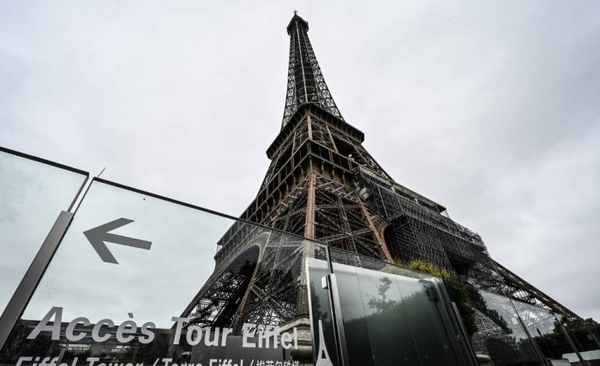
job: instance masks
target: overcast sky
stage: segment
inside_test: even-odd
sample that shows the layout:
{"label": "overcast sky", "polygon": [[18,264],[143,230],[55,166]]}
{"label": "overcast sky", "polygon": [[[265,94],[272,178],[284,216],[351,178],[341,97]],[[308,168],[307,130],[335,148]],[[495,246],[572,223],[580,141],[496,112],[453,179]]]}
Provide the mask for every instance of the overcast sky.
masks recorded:
{"label": "overcast sky", "polygon": [[600,320],[600,35],[600,1],[413,1],[368,3],[255,1],[224,2],[90,1],[35,2],[9,1],[0,2],[0,145],[96,173],[107,167],[101,177],[236,216],[240,214],[256,195],[269,162],[264,152],[279,132],[285,97],[289,39],[285,29],[295,9],[310,23],[309,35],[331,93],[346,121],[366,133],[365,147],[396,181],[448,207],[451,218],[481,234],[493,258],[580,315]]}

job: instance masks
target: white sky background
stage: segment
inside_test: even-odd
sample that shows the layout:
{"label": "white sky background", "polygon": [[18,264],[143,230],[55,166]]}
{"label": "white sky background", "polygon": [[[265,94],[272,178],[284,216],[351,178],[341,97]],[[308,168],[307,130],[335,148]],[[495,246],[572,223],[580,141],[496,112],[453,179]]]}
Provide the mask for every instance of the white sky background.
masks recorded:
{"label": "white sky background", "polygon": [[346,120],[366,134],[365,147],[393,178],[404,185],[448,207],[451,218],[481,234],[493,258],[583,317],[600,318],[600,70],[600,3],[596,1],[411,1],[351,5],[345,2],[213,2],[210,6],[197,1],[160,2],[152,1],[53,2],[9,1],[0,2],[0,145],[96,173],[106,166],[104,178],[236,216],[253,200],[269,163],[265,151],[279,131],[285,98],[289,40],[285,29],[295,8],[310,24],[309,35],[332,95]]}

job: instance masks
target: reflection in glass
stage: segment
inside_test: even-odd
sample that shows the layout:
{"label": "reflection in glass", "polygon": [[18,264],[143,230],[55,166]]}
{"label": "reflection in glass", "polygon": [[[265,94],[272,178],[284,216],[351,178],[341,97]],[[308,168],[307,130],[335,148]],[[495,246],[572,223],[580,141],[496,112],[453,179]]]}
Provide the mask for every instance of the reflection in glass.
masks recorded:
{"label": "reflection in glass", "polygon": [[573,319],[569,320],[563,319],[564,328],[572,339],[577,349],[583,353],[586,358],[589,354],[590,359],[599,360],[596,362],[600,362],[600,324],[591,319]]}
{"label": "reflection in glass", "polygon": [[387,275],[380,273],[369,271],[358,277],[360,291],[363,299],[368,299],[365,309],[367,326],[369,331],[370,345],[376,360],[377,364],[387,364],[400,361],[407,365],[419,365],[417,352],[409,324],[406,308],[406,303],[403,298],[402,283],[398,282],[400,276]]}
{"label": "reflection in glass", "polygon": [[86,177],[86,175],[5,152],[0,150],[0,311],[2,313],[26,271],[61,211],[66,210],[77,194]]}
{"label": "reflection in glass", "polygon": [[[367,350],[363,344],[363,353],[371,352],[371,362],[382,360],[373,355],[378,354],[393,355],[405,343],[401,340],[408,336],[411,340],[426,339],[425,343],[415,343],[417,364],[421,364],[423,360],[422,355],[426,355],[428,359],[439,356],[438,362],[448,363],[446,356],[432,354],[427,347],[420,349],[421,344],[444,343],[444,332],[436,334],[434,325],[428,323],[436,317],[435,312],[421,318],[418,314],[426,314],[427,301],[420,302],[418,294],[423,291],[419,286],[423,284],[412,285],[419,279],[427,281],[428,275],[395,266],[336,249],[331,249],[333,262],[375,270],[377,274],[370,276],[361,272],[370,272],[360,268],[345,270],[358,278],[359,292],[355,291],[352,286],[352,281],[346,279],[340,287],[348,292],[345,297],[361,297],[365,317],[355,321],[356,324],[365,323],[368,335],[362,337],[370,342]],[[469,310],[468,314],[463,314],[464,307],[458,307],[464,321],[466,315],[469,319],[467,332],[472,336],[471,342],[480,360],[491,359],[494,365],[541,365],[544,358],[555,360],[568,358],[578,362],[565,337],[561,333],[555,318],[548,310],[524,303],[512,300],[506,297],[479,290],[465,283],[447,281],[445,288],[452,300],[458,303],[463,303]],[[395,348],[383,352],[384,340],[372,341],[385,330],[387,325],[400,323],[400,312],[394,312],[395,319],[389,318],[379,327],[372,327],[375,317],[397,307],[398,298],[393,296],[392,284],[398,282],[408,325],[402,329],[410,329],[410,334],[405,336],[397,332]],[[595,333],[600,327],[591,321],[579,321],[577,325],[572,322],[567,322],[566,327],[577,347],[590,352],[600,349],[600,342],[596,341]],[[359,306],[355,304],[346,310],[349,315],[357,310]],[[404,350],[398,354],[409,355],[405,361],[409,364],[411,352]],[[350,347],[352,352],[358,352],[361,348]],[[388,276],[383,273],[399,274],[401,276]],[[399,284],[400,278],[405,278],[406,283]],[[590,353],[584,357],[596,357]],[[411,309],[419,312],[410,314]],[[338,278],[342,281],[338,270]]]}
{"label": "reflection in glass", "polygon": [[[334,263],[334,272],[338,281],[339,295],[348,352],[351,365],[388,365],[392,364],[413,365],[459,365],[457,350],[453,348],[450,339],[451,335],[447,333],[448,326],[442,319],[436,301],[442,301],[438,298],[431,298],[429,293],[432,283],[425,280],[397,275],[384,266],[385,271],[381,272]],[[415,273],[415,278],[423,275]]]}
{"label": "reflection in glass", "polygon": [[356,273],[357,267],[344,266],[334,263],[334,272],[336,276],[338,285],[340,306],[341,306],[341,315],[343,319],[343,325],[346,336],[346,344],[350,365],[369,365],[373,364],[373,350],[371,349],[370,334],[366,318],[368,313],[374,314],[375,310],[368,311],[358,283],[358,277]]}
{"label": "reflection in glass", "polygon": [[516,311],[510,299],[502,296],[482,291],[479,292],[485,302],[485,309],[476,309],[476,315],[478,330],[473,336],[472,341],[476,352],[490,356],[495,365],[502,365],[538,364],[539,360],[533,347],[525,331],[519,322]]}
{"label": "reflection in glass", "polygon": [[569,345],[567,340],[559,326],[558,321],[551,311],[533,305],[514,300],[513,301],[514,306],[532,338],[534,339],[538,348],[547,359],[553,359],[557,360],[562,359],[564,354],[573,353],[574,351]]}

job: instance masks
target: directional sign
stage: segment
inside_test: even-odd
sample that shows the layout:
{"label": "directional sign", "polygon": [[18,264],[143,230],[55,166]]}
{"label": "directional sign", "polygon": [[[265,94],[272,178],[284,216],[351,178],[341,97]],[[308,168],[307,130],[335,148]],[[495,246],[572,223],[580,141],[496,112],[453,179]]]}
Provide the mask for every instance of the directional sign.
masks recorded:
{"label": "directional sign", "polygon": [[118,219],[86,231],[82,234],[84,234],[100,257],[104,262],[118,264],[118,262],[106,245],[106,242],[128,246],[148,250],[150,250],[152,243],[148,241],[127,237],[111,233],[109,232],[111,231],[128,224],[134,222],[134,220],[123,218]]}

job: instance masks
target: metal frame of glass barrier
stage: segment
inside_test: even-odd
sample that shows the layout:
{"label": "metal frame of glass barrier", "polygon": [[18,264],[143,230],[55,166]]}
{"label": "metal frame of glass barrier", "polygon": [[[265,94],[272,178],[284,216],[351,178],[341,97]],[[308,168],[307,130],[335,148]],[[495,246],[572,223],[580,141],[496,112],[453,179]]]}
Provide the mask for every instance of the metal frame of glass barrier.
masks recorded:
{"label": "metal frame of glass barrier", "polygon": [[330,303],[330,311],[332,316],[334,340],[336,347],[336,353],[341,366],[347,366],[349,358],[346,343],[345,331],[343,327],[343,323],[337,278],[334,272],[330,248],[327,244],[325,247],[327,266],[328,264],[328,274],[325,278],[326,282],[326,288],[328,291]]}
{"label": "metal frame of glass barrier", "polygon": [[8,154],[17,156],[55,167],[73,172],[84,175],[88,176],[90,174],[83,170],[75,168],[62,164],[49,160],[38,157],[0,146],[0,152],[4,152]]}
{"label": "metal frame of glass barrier", "polygon": [[64,211],[60,214],[47,237],[44,241],[39,250],[9,302],[0,318],[0,349],[3,349],[5,343],[24,311],[48,266],[53,256],[73,217],[72,213]]}

